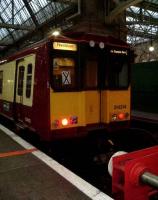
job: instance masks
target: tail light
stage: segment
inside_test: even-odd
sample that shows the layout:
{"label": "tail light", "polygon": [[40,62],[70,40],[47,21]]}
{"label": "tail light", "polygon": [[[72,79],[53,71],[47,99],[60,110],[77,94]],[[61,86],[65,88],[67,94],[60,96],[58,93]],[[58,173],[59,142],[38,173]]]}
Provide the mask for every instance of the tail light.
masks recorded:
{"label": "tail light", "polygon": [[124,120],[125,118],[125,113],[119,113],[118,116],[119,121],[120,120]]}
{"label": "tail light", "polygon": [[113,113],[111,117],[112,121],[118,121],[125,120],[129,117],[129,113],[125,113],[121,112],[123,113]]}

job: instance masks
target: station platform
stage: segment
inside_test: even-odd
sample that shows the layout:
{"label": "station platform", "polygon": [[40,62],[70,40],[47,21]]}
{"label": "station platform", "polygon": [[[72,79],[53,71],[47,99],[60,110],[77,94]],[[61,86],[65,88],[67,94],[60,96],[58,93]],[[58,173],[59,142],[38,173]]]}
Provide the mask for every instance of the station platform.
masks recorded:
{"label": "station platform", "polygon": [[113,200],[113,199],[78,176],[36,148],[0,124],[0,199],[3,200],[91,200],[89,199],[98,200]]}
{"label": "station platform", "polygon": [[136,120],[144,121],[145,122],[158,123],[158,114],[153,113],[145,112],[134,110],[132,110],[131,115],[131,119]]}

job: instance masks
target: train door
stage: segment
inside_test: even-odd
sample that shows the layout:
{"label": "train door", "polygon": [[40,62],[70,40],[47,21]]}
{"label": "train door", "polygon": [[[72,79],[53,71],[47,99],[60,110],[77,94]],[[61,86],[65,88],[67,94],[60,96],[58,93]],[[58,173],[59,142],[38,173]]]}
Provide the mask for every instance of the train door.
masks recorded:
{"label": "train door", "polygon": [[81,67],[83,66],[83,86],[85,94],[85,98],[86,124],[87,125],[93,128],[103,128],[109,126],[110,123],[116,121],[128,121],[130,114],[130,98],[129,75],[129,50],[124,47],[113,46],[107,45],[106,48],[99,48],[99,45],[95,44],[91,45],[84,43],[82,49],[81,54],[82,52],[81,62],[84,61]]}
{"label": "train door", "polygon": [[130,112],[130,97],[129,76],[129,53],[128,49],[122,47],[108,46],[107,46],[105,54],[105,61],[103,65],[102,72],[102,80],[103,86],[102,84],[101,101],[101,119],[102,123],[107,124],[111,122],[118,121],[125,121],[129,120]]}
{"label": "train door", "polygon": [[26,121],[31,118],[30,115],[30,108],[32,107],[33,101],[33,91],[34,75],[35,57],[35,55],[30,55],[28,56],[23,58],[19,60],[17,60],[16,65],[16,77],[15,84],[16,82],[14,99],[15,105],[15,117],[17,121],[22,122]]}
{"label": "train door", "polygon": [[91,127],[89,127],[90,129],[94,127],[99,123],[100,125],[101,119],[101,102],[100,104],[101,98],[101,90],[99,89],[100,81],[100,60],[100,56],[97,49],[87,46],[84,52],[84,62],[83,67],[84,65],[83,78],[83,85],[85,92],[85,102],[86,120],[86,124]]}

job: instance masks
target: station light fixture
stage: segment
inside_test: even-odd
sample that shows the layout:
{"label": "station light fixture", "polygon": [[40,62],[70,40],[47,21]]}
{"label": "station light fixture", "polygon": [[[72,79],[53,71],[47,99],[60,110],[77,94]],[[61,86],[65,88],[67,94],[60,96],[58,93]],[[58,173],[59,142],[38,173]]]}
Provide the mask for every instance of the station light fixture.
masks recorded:
{"label": "station light fixture", "polygon": [[52,35],[55,36],[59,36],[61,32],[59,29],[55,29],[52,31]]}
{"label": "station light fixture", "polygon": [[153,44],[152,40],[151,38],[149,49],[150,52],[153,52],[155,50]]}
{"label": "station light fixture", "polygon": [[149,46],[149,51],[152,52],[154,51],[154,46]]}

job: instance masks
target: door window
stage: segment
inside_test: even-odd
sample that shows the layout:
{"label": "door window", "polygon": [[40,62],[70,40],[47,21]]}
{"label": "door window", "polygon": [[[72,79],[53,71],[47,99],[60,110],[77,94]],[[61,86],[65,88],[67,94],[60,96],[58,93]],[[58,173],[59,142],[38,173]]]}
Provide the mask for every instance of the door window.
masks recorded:
{"label": "door window", "polygon": [[23,95],[23,89],[24,75],[24,70],[25,70],[24,66],[20,66],[19,69],[18,82],[18,95],[21,96]]}
{"label": "door window", "polygon": [[3,82],[3,71],[0,71],[0,94],[2,94]]}
{"label": "door window", "polygon": [[87,59],[85,64],[84,79],[84,88],[89,89],[95,89],[97,87],[98,81],[98,63],[97,59],[94,59],[90,58],[92,59]]}
{"label": "door window", "polygon": [[31,94],[32,79],[32,64],[28,64],[27,68],[27,72],[26,85],[26,97],[29,98],[30,98]]}
{"label": "door window", "polygon": [[[110,53],[109,60],[109,88],[114,89],[118,89],[127,88],[129,84],[129,67],[128,58],[128,54],[126,55]],[[121,52],[121,49],[120,51],[117,52]]]}

